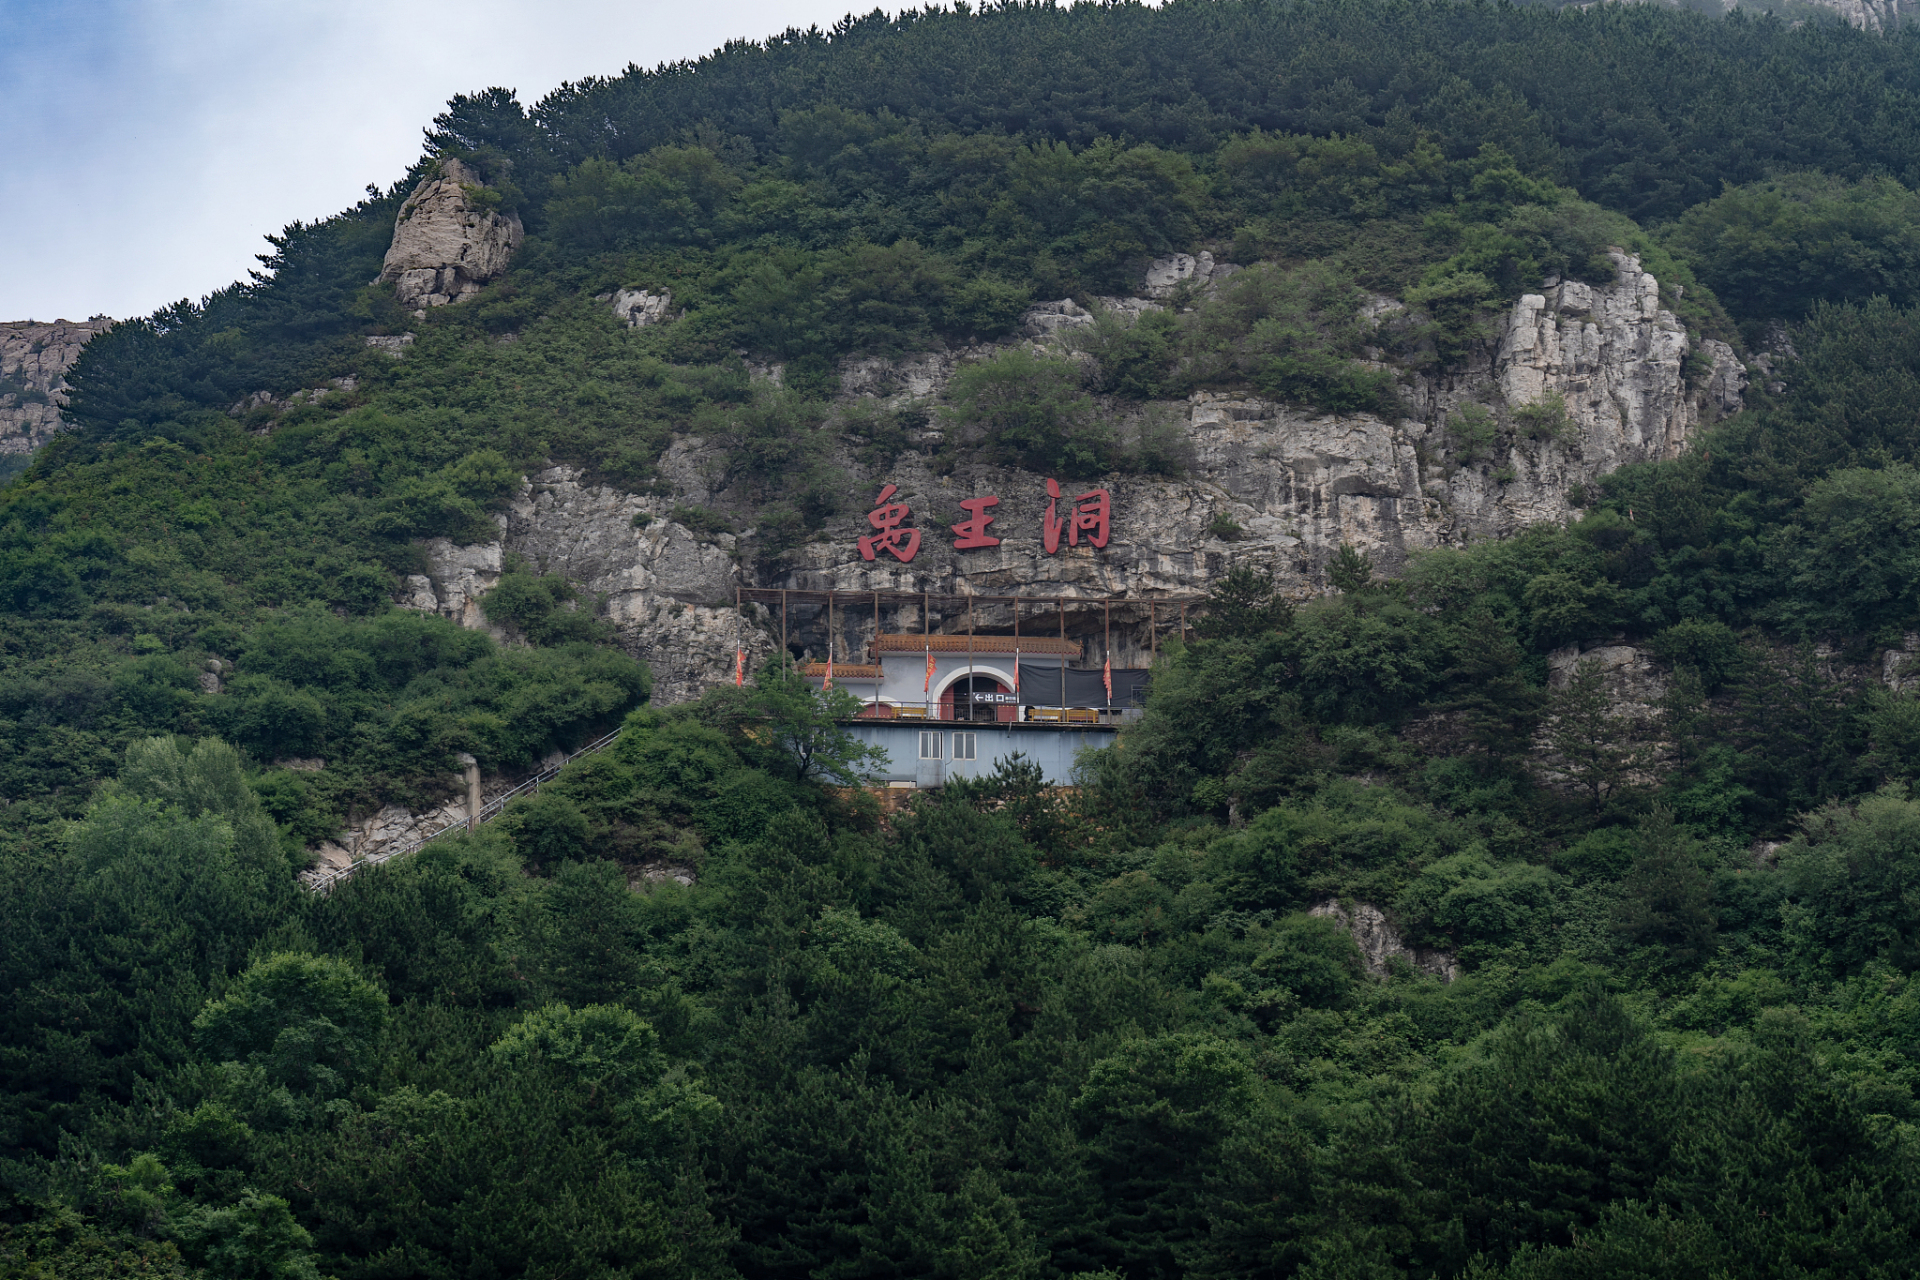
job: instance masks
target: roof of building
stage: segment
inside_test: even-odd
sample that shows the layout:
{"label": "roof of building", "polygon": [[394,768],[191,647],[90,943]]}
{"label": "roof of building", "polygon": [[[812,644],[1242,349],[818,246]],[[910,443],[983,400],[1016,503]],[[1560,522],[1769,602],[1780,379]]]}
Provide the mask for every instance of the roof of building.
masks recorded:
{"label": "roof of building", "polygon": [[975,635],[950,635],[883,634],[878,637],[878,651],[883,654],[898,653],[964,653],[1048,655],[1078,657],[1082,651],[1078,641],[1045,636]]}
{"label": "roof of building", "polygon": [[[856,664],[836,661],[833,665],[833,674],[836,679],[860,679],[877,680],[884,677],[884,669],[878,664]],[[804,676],[823,679],[828,673],[827,663],[814,662],[800,665],[800,673]]]}

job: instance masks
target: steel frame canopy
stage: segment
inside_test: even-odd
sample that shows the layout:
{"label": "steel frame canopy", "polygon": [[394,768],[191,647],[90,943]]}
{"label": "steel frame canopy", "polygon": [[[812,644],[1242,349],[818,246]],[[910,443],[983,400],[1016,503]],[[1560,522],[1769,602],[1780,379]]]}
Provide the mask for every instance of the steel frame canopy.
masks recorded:
{"label": "steel frame canopy", "polygon": [[897,607],[911,604],[920,606],[924,635],[931,636],[930,619],[933,606],[966,607],[969,650],[975,629],[975,605],[1011,605],[1015,638],[1019,637],[1022,605],[1044,606],[1043,615],[1058,614],[1058,636],[1065,637],[1067,609],[1083,614],[1096,607],[1102,611],[1106,644],[1110,650],[1112,610],[1115,605],[1134,610],[1146,608],[1151,652],[1157,656],[1158,607],[1178,606],[1179,636],[1184,640],[1188,631],[1188,606],[1205,602],[1205,596],[1172,596],[1146,599],[1121,596],[1062,596],[954,594],[897,591],[736,587],[736,604],[780,605],[782,650],[788,646],[788,611],[792,604],[825,605],[830,636],[835,604],[871,604],[876,638],[881,635],[880,612],[883,601]]}

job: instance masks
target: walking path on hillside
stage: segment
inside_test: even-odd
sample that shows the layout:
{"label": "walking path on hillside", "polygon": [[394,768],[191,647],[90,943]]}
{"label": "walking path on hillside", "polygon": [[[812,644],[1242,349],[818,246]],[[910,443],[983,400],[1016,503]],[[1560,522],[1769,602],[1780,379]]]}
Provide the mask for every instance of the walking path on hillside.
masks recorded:
{"label": "walking path on hillside", "polygon": [[306,882],[311,890],[324,894],[362,869],[381,864],[414,851],[432,841],[447,835],[465,831],[499,816],[509,802],[523,795],[537,793],[540,785],[553,779],[574,760],[597,753],[611,745],[620,737],[622,730],[615,730],[531,775],[509,790],[482,805],[477,815],[449,823],[414,841],[383,850],[347,865],[313,877]]}

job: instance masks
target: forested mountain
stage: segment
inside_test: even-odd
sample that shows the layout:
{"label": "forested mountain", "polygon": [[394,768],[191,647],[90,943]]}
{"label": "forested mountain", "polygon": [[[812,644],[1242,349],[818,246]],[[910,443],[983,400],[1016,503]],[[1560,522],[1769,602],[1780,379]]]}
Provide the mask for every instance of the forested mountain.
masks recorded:
{"label": "forested mountain", "polygon": [[[531,107],[497,88],[453,99],[414,169],[335,218],[283,230],[251,279],[95,336],[68,373],[67,426],[0,496],[0,1277],[1116,1277],[1909,1276],[1920,1258],[1920,683],[1920,150],[1920,36],[1659,7],[1321,1],[931,9],[732,45],[701,61],[568,85]],[[1020,763],[881,811],[844,721],[857,704],[809,684],[790,658],[849,652],[865,620],[779,625],[736,587],[1043,592],[1145,601],[1205,593],[1183,633],[1129,614],[1116,647],[1154,665],[1146,710],[1060,790]],[[1047,560],[1021,532],[987,559],[868,565],[849,549],[882,483],[897,485],[934,541],[950,496],[1032,490],[1055,477],[1105,487],[1132,526],[1099,558]],[[496,787],[615,729],[619,738],[490,822],[312,892],[309,864],[459,801],[463,755]]]}

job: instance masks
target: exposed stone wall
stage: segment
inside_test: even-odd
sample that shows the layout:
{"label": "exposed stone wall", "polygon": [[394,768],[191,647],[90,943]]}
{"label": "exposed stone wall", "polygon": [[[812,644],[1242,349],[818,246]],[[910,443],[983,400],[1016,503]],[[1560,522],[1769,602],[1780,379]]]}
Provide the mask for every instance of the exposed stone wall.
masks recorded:
{"label": "exposed stone wall", "polygon": [[31,321],[0,324],[0,455],[33,453],[61,430],[60,407],[65,404],[68,387],[64,377],[88,340],[112,327],[112,320],[101,315],[82,322],[59,320],[49,323]]}

